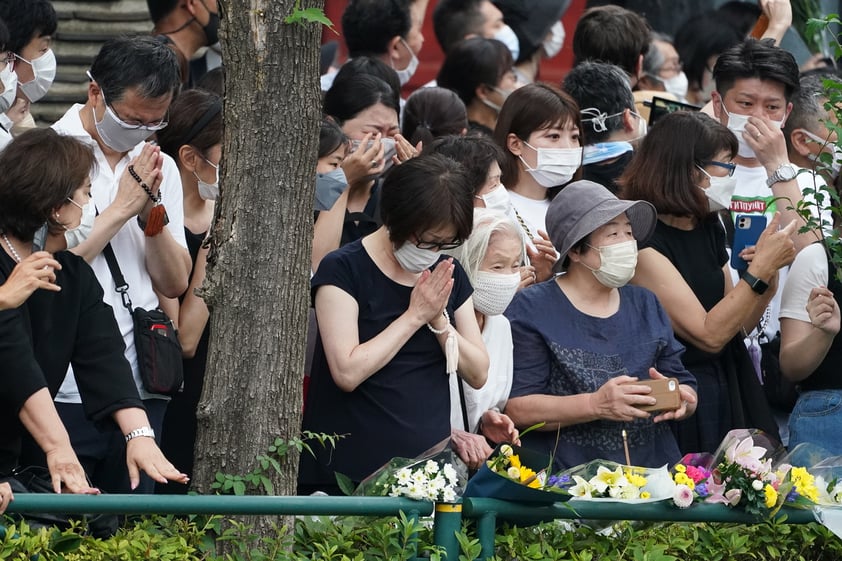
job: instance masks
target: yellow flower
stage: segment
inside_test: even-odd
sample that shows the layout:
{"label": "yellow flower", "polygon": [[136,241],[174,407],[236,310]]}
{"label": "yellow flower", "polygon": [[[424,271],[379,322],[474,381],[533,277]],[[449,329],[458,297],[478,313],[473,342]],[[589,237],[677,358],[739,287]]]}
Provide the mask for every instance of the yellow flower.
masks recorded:
{"label": "yellow flower", "polygon": [[674,467],[675,471],[679,473],[685,473],[686,471],[686,467],[682,464],[676,464]]}
{"label": "yellow flower", "polygon": [[535,471],[525,466],[520,466],[520,482],[524,482],[529,479],[535,476]]}
{"label": "yellow flower", "polygon": [[608,488],[618,486],[623,486],[628,484],[628,481],[619,466],[613,471],[603,466],[599,466],[596,475],[589,482],[597,489],[599,493],[604,493]]}
{"label": "yellow flower", "polygon": [[509,456],[509,461],[511,465],[512,466],[518,468],[522,465],[518,455],[513,455]]}
{"label": "yellow flower", "polygon": [[818,501],[818,491],[815,485],[814,477],[804,467],[793,467],[791,471],[791,478],[797,493],[803,497],[814,502]]}
{"label": "yellow flower", "polygon": [[626,477],[630,484],[640,488],[646,485],[647,479],[641,475],[636,474],[630,471],[626,471]]}
{"label": "yellow flower", "polygon": [[772,508],[777,503],[778,495],[777,491],[770,484],[766,484],[764,488],[765,500],[765,506],[768,508]]}
{"label": "yellow flower", "polygon": [[695,487],[695,482],[688,476],[684,473],[677,473],[674,478],[676,484],[685,485],[692,491]]}
{"label": "yellow flower", "polygon": [[641,491],[640,498],[643,499],[647,499],[651,498],[651,494],[647,491],[643,491],[642,493]]}

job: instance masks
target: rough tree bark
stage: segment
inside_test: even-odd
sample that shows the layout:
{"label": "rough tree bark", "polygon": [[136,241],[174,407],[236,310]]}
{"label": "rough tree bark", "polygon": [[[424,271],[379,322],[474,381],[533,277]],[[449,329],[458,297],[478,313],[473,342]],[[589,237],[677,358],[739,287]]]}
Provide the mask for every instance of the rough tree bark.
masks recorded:
{"label": "rough tree bark", "polygon": [[[301,394],[308,308],[313,189],[320,114],[318,63],[321,26],[317,24],[286,24],[283,19],[292,13],[296,0],[220,0],[221,33],[225,74],[224,117],[225,130],[221,178],[221,195],[217,203],[208,268],[203,294],[212,310],[210,319],[211,337],[203,395],[199,406],[194,489],[207,494],[217,471],[242,475],[254,469],[256,456],[264,454],[275,437],[292,437],[300,431]],[[294,494],[298,459],[293,453],[282,465],[284,473],[271,475],[276,494]],[[305,0],[300,8],[321,7],[319,0]]]}

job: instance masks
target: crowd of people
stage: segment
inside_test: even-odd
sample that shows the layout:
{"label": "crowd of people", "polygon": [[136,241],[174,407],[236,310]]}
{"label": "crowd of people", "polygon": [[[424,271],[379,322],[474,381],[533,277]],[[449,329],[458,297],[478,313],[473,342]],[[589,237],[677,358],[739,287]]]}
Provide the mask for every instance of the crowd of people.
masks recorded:
{"label": "crowd of people", "polygon": [[[479,468],[500,442],[521,443],[520,431],[538,424],[522,444],[552,455],[557,469],[599,458],[652,467],[674,462],[687,452],[712,452],[730,429],[758,427],[790,444],[810,442],[836,455],[842,387],[833,373],[841,353],[838,269],[822,241],[836,226],[829,190],[836,186],[842,158],[822,84],[838,79],[832,67],[803,71],[778,43],[791,20],[789,1],[763,0],[754,14],[770,21],[761,38],[745,37],[753,28],[723,8],[688,21],[674,38],[652,30],[643,16],[612,4],[586,9],[573,32],[574,66],[559,85],[541,82],[540,64],[563,48],[565,1],[438,0],[431,11],[435,35],[445,55],[435,80],[402,99],[402,88],[417,69],[427,0],[349,0],[340,25],[350,58],[340,68],[325,68],[314,195],[310,336],[302,430],[343,435],[333,446],[301,455],[298,491],[338,493],[337,472],[358,483],[394,456],[415,457],[446,439],[470,468]],[[47,0],[0,0],[0,112],[0,359],[9,365],[0,375],[0,511],[37,476],[46,479],[56,492],[187,492],[208,343],[208,308],[196,292],[206,276],[207,239],[218,195],[223,132],[221,73],[195,61],[198,50],[217,41],[218,9],[216,0],[148,1],[154,33],[107,40],[88,69],[87,97],[49,128],[32,128],[28,108],[48,91],[56,71],[49,40],[57,28],[56,12]],[[134,306],[165,311],[164,323],[177,329],[184,380],[169,392],[148,383]],[[657,412],[649,380],[675,379],[680,405]],[[648,127],[652,96],[686,102],[697,109],[672,112]],[[762,225],[757,239],[737,247],[746,218]],[[790,403],[771,394],[788,383],[796,388]],[[706,32],[710,20],[726,30]]]}

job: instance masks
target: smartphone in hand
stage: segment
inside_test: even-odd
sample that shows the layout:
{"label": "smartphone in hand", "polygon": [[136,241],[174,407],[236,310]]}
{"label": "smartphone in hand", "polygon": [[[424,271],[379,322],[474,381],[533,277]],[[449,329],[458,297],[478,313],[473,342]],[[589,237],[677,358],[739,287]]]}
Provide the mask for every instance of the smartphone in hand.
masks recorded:
{"label": "smartphone in hand", "polygon": [[638,406],[639,409],[650,412],[671,411],[679,408],[681,404],[681,399],[679,391],[679,381],[675,378],[667,378],[665,379],[654,379],[638,381],[636,384],[649,386],[652,390],[649,396],[656,398],[656,403],[652,405],[646,405]]}
{"label": "smartphone in hand", "polygon": [[767,223],[766,215],[745,215],[741,214],[736,216],[735,223],[735,230],[730,263],[732,268],[739,271],[747,269],[748,263],[738,255],[747,247],[755,246]]}

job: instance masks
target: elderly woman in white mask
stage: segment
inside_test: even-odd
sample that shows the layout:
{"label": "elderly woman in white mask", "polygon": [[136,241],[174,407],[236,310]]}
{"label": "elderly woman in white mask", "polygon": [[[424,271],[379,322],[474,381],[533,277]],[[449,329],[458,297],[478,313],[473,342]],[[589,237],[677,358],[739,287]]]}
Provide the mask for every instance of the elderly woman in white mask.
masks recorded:
{"label": "elderly woman in white mask", "polygon": [[[564,274],[520,291],[505,313],[511,324],[514,351],[513,385],[505,411],[521,429],[543,421],[547,425],[525,437],[525,445],[554,455],[555,468],[566,468],[600,458],[652,468],[677,461],[681,455],[670,427],[661,421],[682,419],[694,413],[696,401],[695,380],[680,362],[684,347],[675,340],[670,321],[652,291],[627,285],[636,270],[638,241],[643,242],[651,235],[656,223],[655,207],[645,201],[621,201],[601,185],[585,180],[568,184],[551,203],[546,219],[550,239],[560,252]],[[648,386],[639,382],[667,377],[678,379],[679,408],[653,416],[643,408],[657,404]]]}
{"label": "elderly woman in white mask", "polygon": [[486,438],[493,443],[518,441],[518,432],[510,418],[503,413],[512,383],[512,341],[509,321],[502,315],[514,296],[521,282],[520,264],[523,258],[524,246],[518,225],[501,213],[477,207],[474,211],[474,229],[464,244],[451,252],[463,265],[474,288],[473,299],[474,310],[489,357],[489,369],[486,383],[481,389],[473,389],[454,375],[450,379],[452,441],[463,460],[472,468],[478,468],[492,451]]}

